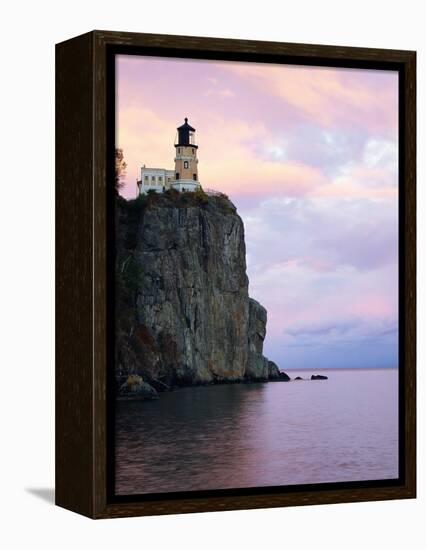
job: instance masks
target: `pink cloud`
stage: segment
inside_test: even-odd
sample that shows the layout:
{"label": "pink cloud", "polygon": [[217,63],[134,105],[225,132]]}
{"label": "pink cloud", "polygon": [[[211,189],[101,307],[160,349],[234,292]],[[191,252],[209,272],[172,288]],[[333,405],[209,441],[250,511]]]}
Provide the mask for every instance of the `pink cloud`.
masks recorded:
{"label": "pink cloud", "polygon": [[[279,161],[253,156],[253,143],[261,144],[273,151],[281,151],[273,125],[274,118],[282,120],[282,130],[289,140],[297,136],[296,118],[330,128],[361,126],[370,132],[377,130],[395,133],[397,89],[393,74],[364,71],[220,62],[206,62],[120,56],[118,64],[117,109],[117,143],[123,148],[128,167],[124,194],[129,198],[137,192],[136,183],[142,165],[173,168],[175,129],[185,115],[190,114],[192,122],[198,129],[200,179],[203,185],[234,195],[260,196],[265,193],[289,196],[321,196],[394,198],[395,194],[386,184],[387,170],[357,165],[336,185],[330,176],[325,175],[321,165],[315,166],[303,161],[283,158]],[[369,189],[366,183],[376,177],[375,189]],[[279,104],[265,100],[268,96],[278,98]],[[179,88],[173,87],[173,98],[170,82],[180,82]],[[303,136],[309,151],[309,134]],[[384,86],[376,85],[381,76]]]}
{"label": "pink cloud", "polygon": [[289,66],[235,63],[225,65],[224,68],[242,77],[258,88],[266,95],[275,95],[305,116],[310,122],[314,121],[319,125],[329,128],[337,124],[352,125],[364,125],[372,131],[389,131],[394,132],[397,127],[397,112],[398,98],[396,73],[384,72],[382,74],[388,82],[383,82],[382,87],[376,87],[377,71],[364,71],[360,79],[360,70]]}
{"label": "pink cloud", "polygon": [[[260,196],[266,193],[293,196],[303,195],[325,184],[326,180],[320,169],[295,162],[290,162],[283,164],[261,159],[254,161],[251,150],[246,143],[254,133],[259,136],[266,136],[267,132],[262,125],[251,125],[247,122],[225,119],[218,115],[206,114],[206,129],[198,138],[199,150],[198,154],[200,179],[204,187],[222,191],[230,195],[243,193],[249,195]],[[125,196],[131,196],[135,191],[135,183],[139,175],[142,164],[154,167],[173,168],[174,148],[174,127],[157,112],[144,108],[129,107],[120,109],[118,120],[117,145],[123,148],[128,168],[126,181],[127,185]],[[219,144],[216,130],[219,126],[227,137],[226,144]],[[146,128],[155,128],[155,131],[146,132]]]}
{"label": "pink cloud", "polygon": [[349,309],[348,307],[349,312],[360,317],[381,318],[391,317],[395,315],[395,309],[386,294],[379,295],[376,291],[362,296],[352,303],[351,303]]}
{"label": "pink cloud", "polygon": [[338,198],[357,199],[355,198],[378,199],[396,199],[398,196],[398,189],[390,187],[379,187],[369,188],[362,185],[358,185],[350,181],[345,181],[347,182],[337,184],[333,183],[329,183],[320,187],[310,194],[311,196],[327,198],[327,197]]}

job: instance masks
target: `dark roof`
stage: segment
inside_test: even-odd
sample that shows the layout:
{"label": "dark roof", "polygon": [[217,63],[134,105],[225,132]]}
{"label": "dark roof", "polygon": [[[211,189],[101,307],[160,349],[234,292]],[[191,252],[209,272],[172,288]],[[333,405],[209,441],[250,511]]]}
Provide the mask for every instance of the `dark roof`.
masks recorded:
{"label": "dark roof", "polygon": [[177,130],[186,129],[193,132],[197,131],[194,128],[188,124],[188,118],[183,119],[185,120],[184,124],[177,128]]}

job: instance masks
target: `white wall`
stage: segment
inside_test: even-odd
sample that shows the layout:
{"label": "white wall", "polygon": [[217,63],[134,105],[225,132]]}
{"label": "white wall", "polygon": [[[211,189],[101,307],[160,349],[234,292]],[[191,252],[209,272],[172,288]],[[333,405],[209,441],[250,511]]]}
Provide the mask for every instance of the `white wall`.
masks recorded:
{"label": "white wall", "polygon": [[[132,548],[225,550],[241,547],[247,549],[287,548],[341,550],[405,548],[424,548],[426,507],[424,498],[425,368],[425,340],[419,342],[419,414],[421,423],[419,500],[415,501],[355,504],[93,522],[58,508],[35,494],[50,495],[54,477],[53,399],[54,387],[54,192],[53,188],[54,108],[54,43],[95,28],[116,30],[377,47],[417,49],[419,53],[419,185],[420,212],[425,212],[425,140],[424,125],[425,33],[420,1],[364,0],[349,1],[335,0],[281,2],[270,0],[258,2],[220,0],[190,3],[185,10],[177,1],[138,2],[127,0],[27,1],[3,2],[0,34],[2,62],[1,108],[2,196],[0,203],[1,266],[0,302],[2,343],[0,347],[2,384],[0,399],[1,424],[0,545],[4,548],[73,549],[79,548],[120,549]],[[419,280],[425,280],[425,222],[420,216]],[[419,303],[420,335],[424,332],[424,293],[422,289]]]}

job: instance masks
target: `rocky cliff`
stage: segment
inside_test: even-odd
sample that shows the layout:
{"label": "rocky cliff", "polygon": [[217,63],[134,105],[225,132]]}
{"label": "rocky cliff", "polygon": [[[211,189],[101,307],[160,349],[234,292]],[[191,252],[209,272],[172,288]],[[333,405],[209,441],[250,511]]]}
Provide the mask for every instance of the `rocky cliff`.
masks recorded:
{"label": "rocky cliff", "polygon": [[265,337],[267,316],[265,308],[248,296],[248,281],[246,270],[244,227],[234,205],[224,196],[207,196],[203,193],[171,193],[151,195],[128,202],[117,198],[116,217],[116,348],[117,382],[121,385],[128,375],[138,375],[158,390],[171,385],[188,385],[204,383],[279,378],[278,367],[263,356],[263,341]]}

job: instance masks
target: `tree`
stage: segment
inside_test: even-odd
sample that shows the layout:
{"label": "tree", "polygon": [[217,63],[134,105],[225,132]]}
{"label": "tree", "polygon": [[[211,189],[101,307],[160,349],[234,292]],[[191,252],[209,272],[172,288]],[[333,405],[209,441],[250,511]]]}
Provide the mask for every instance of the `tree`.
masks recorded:
{"label": "tree", "polygon": [[127,165],[124,160],[124,156],[123,149],[117,148],[115,150],[115,189],[117,194],[124,185],[124,178],[126,175],[126,171]]}

